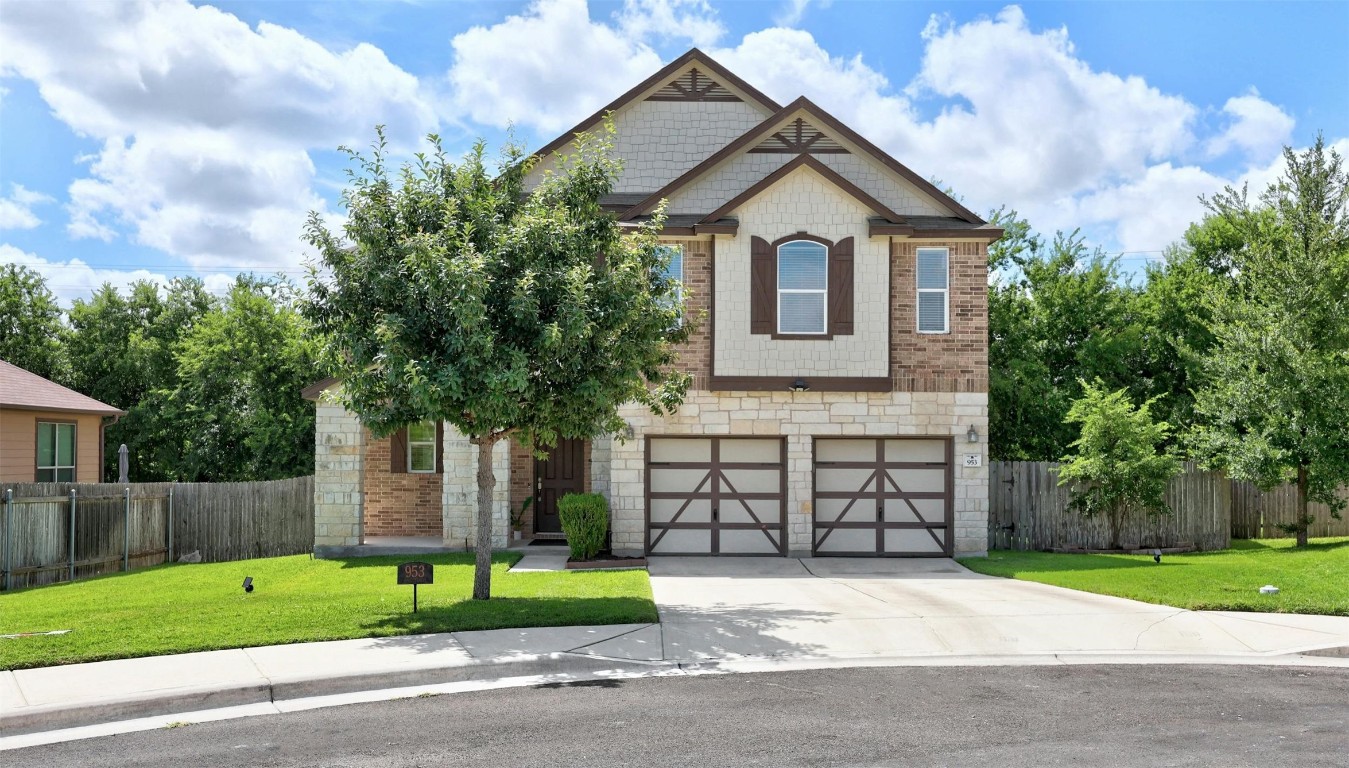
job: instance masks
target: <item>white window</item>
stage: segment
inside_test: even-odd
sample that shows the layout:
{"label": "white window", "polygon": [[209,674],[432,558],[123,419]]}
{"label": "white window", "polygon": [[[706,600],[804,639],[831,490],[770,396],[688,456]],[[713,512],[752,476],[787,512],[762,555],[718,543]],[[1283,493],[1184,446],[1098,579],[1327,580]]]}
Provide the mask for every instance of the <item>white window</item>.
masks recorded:
{"label": "white window", "polygon": [[[669,262],[664,272],[664,276],[668,279],[675,281],[679,284],[675,289],[674,296],[676,301],[683,301],[683,263],[684,249],[682,245],[674,245],[666,244],[658,246],[658,251],[668,258]],[[682,315],[675,327],[682,326]]]}
{"label": "white window", "polygon": [[822,244],[809,241],[791,241],[778,247],[777,289],[778,309],[777,327],[780,334],[825,334],[827,315],[827,277],[828,249]]}
{"label": "white window", "polygon": [[436,469],[436,458],[439,448],[436,441],[436,424],[432,421],[426,421],[408,426],[408,458],[407,467],[409,473],[433,473]]}
{"label": "white window", "polygon": [[948,262],[949,252],[947,248],[921,248],[917,248],[916,268],[917,300],[917,330],[921,333],[949,333],[948,312],[949,285],[948,280]]}
{"label": "white window", "polygon": [[75,482],[76,425],[69,423],[37,422],[37,447],[36,482]]}

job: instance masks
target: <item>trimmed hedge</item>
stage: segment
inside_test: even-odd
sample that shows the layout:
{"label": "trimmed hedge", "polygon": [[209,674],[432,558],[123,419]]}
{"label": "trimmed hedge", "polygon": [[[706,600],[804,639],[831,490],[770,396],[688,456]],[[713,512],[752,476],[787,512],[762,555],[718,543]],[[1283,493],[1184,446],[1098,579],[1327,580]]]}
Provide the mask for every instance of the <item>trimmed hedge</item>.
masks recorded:
{"label": "trimmed hedge", "polygon": [[602,495],[594,493],[580,494],[571,493],[563,496],[558,502],[558,510],[562,528],[569,546],[572,560],[591,560],[603,549],[608,531],[609,513],[607,502]]}

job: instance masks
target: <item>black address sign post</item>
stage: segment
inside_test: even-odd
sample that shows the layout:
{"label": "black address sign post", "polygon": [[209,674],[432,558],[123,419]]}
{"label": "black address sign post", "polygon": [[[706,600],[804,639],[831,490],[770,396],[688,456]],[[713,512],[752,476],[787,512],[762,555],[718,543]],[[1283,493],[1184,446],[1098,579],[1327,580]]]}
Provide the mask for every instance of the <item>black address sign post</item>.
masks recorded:
{"label": "black address sign post", "polygon": [[417,613],[417,587],[421,584],[433,584],[433,567],[431,563],[413,561],[397,565],[397,585],[413,585],[413,612]]}

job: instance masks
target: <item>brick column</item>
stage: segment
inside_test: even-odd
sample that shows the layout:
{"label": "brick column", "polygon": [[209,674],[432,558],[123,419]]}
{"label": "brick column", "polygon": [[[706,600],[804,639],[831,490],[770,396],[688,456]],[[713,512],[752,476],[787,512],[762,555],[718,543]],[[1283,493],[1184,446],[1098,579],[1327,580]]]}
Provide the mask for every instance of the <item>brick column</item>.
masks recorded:
{"label": "brick column", "polygon": [[[477,480],[478,448],[447,423],[444,432],[443,452],[445,473],[443,479],[442,530],[445,546],[470,549],[476,546]],[[508,545],[510,514],[510,440],[501,440],[493,448],[493,466],[496,483],[493,495],[492,548],[501,549]]]}

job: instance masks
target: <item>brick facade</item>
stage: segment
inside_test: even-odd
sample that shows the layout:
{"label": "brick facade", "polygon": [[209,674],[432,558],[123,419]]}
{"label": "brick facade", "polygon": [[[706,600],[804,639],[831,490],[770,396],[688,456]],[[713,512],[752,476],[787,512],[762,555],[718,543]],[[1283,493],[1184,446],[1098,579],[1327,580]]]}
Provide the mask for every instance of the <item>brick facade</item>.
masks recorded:
{"label": "brick facade", "polygon": [[[987,244],[981,241],[930,241],[896,240],[891,245],[891,344],[892,378],[895,391],[926,392],[988,392],[988,365]],[[930,246],[949,247],[949,334],[919,334],[916,329],[916,295],[915,276],[916,248]]]}
{"label": "brick facade", "polygon": [[366,458],[364,472],[365,502],[365,536],[406,536],[441,537],[441,517],[442,477],[436,473],[391,473],[390,468],[390,438],[375,439],[366,431]]}

